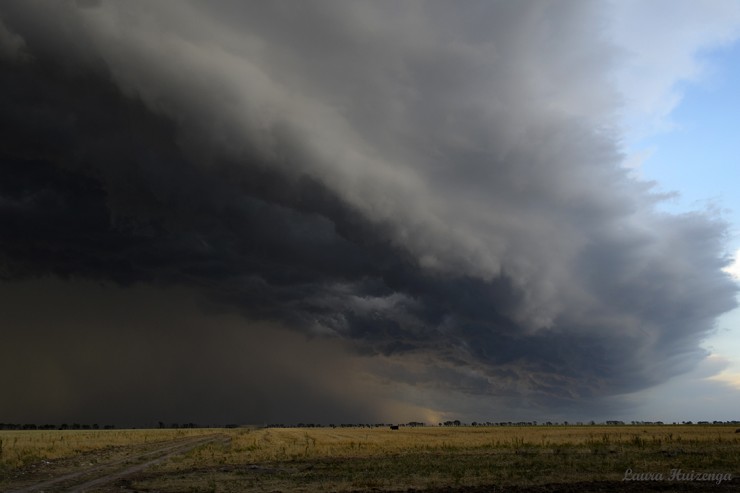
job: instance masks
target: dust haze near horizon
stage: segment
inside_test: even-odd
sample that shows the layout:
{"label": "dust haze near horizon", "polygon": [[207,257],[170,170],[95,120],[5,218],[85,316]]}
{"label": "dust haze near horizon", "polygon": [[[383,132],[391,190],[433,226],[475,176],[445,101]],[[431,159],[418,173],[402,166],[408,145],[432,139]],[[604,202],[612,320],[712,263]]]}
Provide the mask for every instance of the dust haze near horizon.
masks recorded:
{"label": "dust haze near horizon", "polygon": [[612,4],[588,2],[469,2],[462,9],[445,2],[382,3],[338,1],[249,3],[237,2],[10,2],[0,5],[0,232],[0,326],[3,332],[0,421],[129,420],[224,422],[371,421],[467,419],[597,419],[630,413],[636,395],[705,364],[708,354],[699,344],[714,331],[716,317],[736,307],[737,285],[724,270],[731,262],[724,249],[729,226],[709,210],[673,216],[656,208],[663,198],[625,166],[623,113],[637,101],[617,75],[631,54],[607,34]]}

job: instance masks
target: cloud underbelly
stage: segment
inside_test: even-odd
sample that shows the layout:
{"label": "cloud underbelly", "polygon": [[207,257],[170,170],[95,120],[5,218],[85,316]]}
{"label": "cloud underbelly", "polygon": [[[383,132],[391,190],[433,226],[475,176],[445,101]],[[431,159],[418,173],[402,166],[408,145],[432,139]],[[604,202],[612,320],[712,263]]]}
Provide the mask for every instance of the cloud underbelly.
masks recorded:
{"label": "cloud underbelly", "polygon": [[718,315],[734,307],[735,286],[721,268],[725,224],[702,213],[674,217],[657,212],[650,188],[621,168],[620,130],[610,123],[620,104],[608,77],[613,49],[584,18],[598,15],[596,8],[574,3],[558,10],[538,3],[484,5],[454,13],[435,3],[394,6],[347,3],[283,10],[275,6],[108,4],[80,11],[66,4],[49,7],[65,22],[54,25],[39,3],[10,3],[1,10],[3,57],[2,95],[4,136],[1,151],[0,207],[2,275],[9,280],[48,275],[163,286],[188,285],[254,319],[276,322],[305,332],[347,341],[357,354],[391,360],[393,370],[372,370],[395,381],[525,402],[561,404],[633,391],[668,379],[704,357],[698,345]]}

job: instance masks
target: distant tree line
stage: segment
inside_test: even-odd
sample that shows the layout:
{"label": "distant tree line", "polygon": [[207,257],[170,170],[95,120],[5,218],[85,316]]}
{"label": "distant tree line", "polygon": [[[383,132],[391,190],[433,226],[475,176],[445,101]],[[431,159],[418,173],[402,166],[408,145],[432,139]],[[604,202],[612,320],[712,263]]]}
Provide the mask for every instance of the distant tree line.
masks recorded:
{"label": "distant tree line", "polygon": [[[627,425],[624,421],[618,420],[609,420],[602,422],[591,421],[587,422],[578,421],[574,422],[565,421],[561,422],[545,421],[547,422],[527,421],[514,422],[510,421],[503,422],[478,422],[474,421],[469,424],[456,421],[446,421],[437,425],[440,426],[483,426],[487,427],[498,426],[578,426],[623,426]],[[695,423],[691,421],[686,421],[667,423],[671,425],[739,425],[740,421],[736,420],[720,421],[716,420],[714,421],[699,421]],[[630,425],[651,426],[667,425],[662,421],[638,421],[634,420],[629,423]]]}
{"label": "distant tree line", "polygon": [[[475,421],[468,423],[457,420],[449,420],[443,422],[439,422],[437,426],[442,427],[458,427],[462,426],[485,427],[501,427],[562,426],[624,426],[628,424],[620,420],[609,420],[602,422],[591,421],[587,422],[580,421],[574,422],[564,421],[560,422],[554,421],[539,422],[535,421],[506,421],[494,422],[490,421],[480,422]],[[399,424],[376,423],[372,424],[364,423],[325,424],[311,423],[286,424],[282,423],[268,424],[264,428],[360,428],[417,427],[430,426],[423,422],[413,421]],[[740,425],[740,421],[700,421],[695,423],[691,421],[673,422],[668,424],[677,425]],[[629,425],[655,426],[667,424],[661,421],[631,421]]]}
{"label": "distant tree line", "polygon": [[[450,420],[438,423],[438,427],[449,427],[470,426],[477,427],[556,426],[605,426],[627,426],[626,422],[619,420],[609,420],[602,422],[590,421],[585,423],[581,421],[573,422],[564,421],[560,422],[547,421],[543,422],[533,421],[507,421],[493,422],[489,421],[465,423],[458,420]],[[375,428],[423,427],[427,425],[422,421],[411,421],[403,424],[375,423],[359,423],[325,424],[309,423],[287,424],[268,424],[265,428]],[[52,424],[26,424],[0,423],[0,430],[83,430],[116,429],[116,425],[81,424],[77,423],[56,425]],[[166,424],[160,420],[157,427],[161,429],[226,428],[238,428],[238,424],[214,425],[201,425],[191,422]],[[740,425],[740,420],[722,421],[686,421],[667,423],[671,425]],[[664,421],[642,421],[632,420],[628,425],[651,426],[665,425]]]}
{"label": "distant tree line", "polygon": [[22,424],[0,423],[0,430],[88,430],[111,429],[115,429],[115,425],[107,425],[101,426],[97,424],[79,424],[77,423],[56,425],[54,424]]}
{"label": "distant tree line", "polygon": [[[267,428],[380,428],[393,426],[391,424],[379,423],[370,424],[356,423],[329,424],[327,425],[323,424],[311,423],[285,424],[279,423],[281,424],[269,424],[264,427]],[[425,424],[421,423],[419,425],[423,426]]]}
{"label": "distant tree line", "polygon": [[[107,430],[116,429],[116,425],[82,424],[76,423],[55,425],[57,424],[28,424],[0,423],[0,430],[98,430],[103,429]],[[179,423],[166,424],[160,421],[156,427],[162,429],[169,428],[173,429],[212,428],[238,428],[237,424],[217,425],[212,425],[204,426],[191,422],[179,424]],[[140,428],[151,428],[147,426]]]}
{"label": "distant tree line", "polygon": [[[168,425],[163,422],[161,420],[158,424],[158,428],[161,429],[169,428],[174,429],[187,429],[204,428],[204,427],[192,422],[179,424],[180,423],[173,423]],[[237,425],[225,425],[224,428],[235,428]]]}

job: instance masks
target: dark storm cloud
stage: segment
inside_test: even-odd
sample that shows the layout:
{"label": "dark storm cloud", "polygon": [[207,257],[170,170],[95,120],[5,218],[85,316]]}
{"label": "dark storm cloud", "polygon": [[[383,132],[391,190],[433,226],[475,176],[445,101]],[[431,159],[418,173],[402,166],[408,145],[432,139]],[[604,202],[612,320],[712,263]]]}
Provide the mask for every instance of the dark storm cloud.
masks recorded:
{"label": "dark storm cloud", "polygon": [[7,2],[0,11],[0,120],[2,124],[0,174],[0,273],[8,282],[47,276],[194,288],[246,316],[349,342],[359,354],[391,361],[390,370],[374,369],[376,376],[422,388],[496,397],[517,407],[599,405],[597,399],[649,387],[691,367],[704,356],[697,344],[712,330],[715,317],[734,306],[735,286],[721,270],[724,224],[705,214],[669,216],[654,211],[657,197],[620,167],[619,132],[611,125],[620,99],[608,82],[617,52],[598,36],[604,13],[588,2],[472,2],[462,9],[443,2],[365,3],[344,1],[293,4],[88,2],[68,3]]}
{"label": "dark storm cloud", "polygon": [[[339,422],[350,417],[366,422],[376,419],[384,404],[376,401],[376,395],[354,387],[351,380],[341,375],[354,365],[339,342],[310,343],[300,334],[275,325],[249,324],[233,313],[202,314],[208,307],[197,295],[186,289],[160,289],[144,286],[122,288],[79,281],[48,280],[0,285],[0,323],[15,329],[3,337],[3,367],[9,369],[0,376],[4,397],[0,410],[3,422],[108,423],[157,426],[159,420],[169,423],[195,422],[201,425],[235,423],[264,424],[282,422]],[[37,307],[54,308],[52,317]]]}

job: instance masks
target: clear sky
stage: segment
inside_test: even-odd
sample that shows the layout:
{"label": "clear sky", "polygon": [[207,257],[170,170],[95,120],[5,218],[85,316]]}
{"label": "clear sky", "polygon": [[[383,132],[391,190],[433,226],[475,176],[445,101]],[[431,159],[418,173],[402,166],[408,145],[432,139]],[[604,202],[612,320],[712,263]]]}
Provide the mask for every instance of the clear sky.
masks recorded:
{"label": "clear sky", "polygon": [[173,1],[149,2],[7,0],[0,3],[0,252],[0,320],[4,350],[0,363],[0,422],[199,423],[336,422],[657,419],[666,420],[737,419],[740,365],[736,282],[724,271],[730,254],[740,248],[737,185],[740,4],[733,0],[685,0],[402,2],[319,0],[308,2]]}
{"label": "clear sky", "polygon": [[[643,179],[655,181],[655,189],[662,193],[674,193],[673,197],[660,203],[660,209],[677,214],[707,210],[729,224],[726,251],[737,260],[729,269],[740,282],[740,141],[740,44],[736,41],[720,47],[701,51],[697,57],[701,70],[694,80],[677,82],[676,89],[680,96],[675,107],[665,117],[664,126],[653,133],[634,139],[629,146],[639,164],[635,172]],[[644,412],[655,417],[665,411],[665,402],[671,402],[671,408],[686,410],[697,419],[708,419],[708,409],[715,413],[715,419],[728,419],[740,404],[740,310],[734,310],[718,318],[715,334],[707,338],[703,345],[711,354],[710,360],[696,371],[643,394],[641,398],[648,399]],[[728,387],[716,388],[715,382],[729,383]]]}
{"label": "clear sky", "polygon": [[737,192],[737,185],[740,181],[740,92],[740,44],[734,43],[728,46],[701,53],[699,57],[704,69],[698,80],[676,84],[682,98],[668,116],[666,129],[632,143],[632,147],[645,153],[639,172],[643,178],[657,181],[657,190],[665,192],[677,192],[676,197],[661,204],[665,210],[679,213],[694,210],[713,209],[732,224],[729,248],[734,250],[740,247],[740,196]]}

